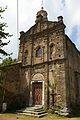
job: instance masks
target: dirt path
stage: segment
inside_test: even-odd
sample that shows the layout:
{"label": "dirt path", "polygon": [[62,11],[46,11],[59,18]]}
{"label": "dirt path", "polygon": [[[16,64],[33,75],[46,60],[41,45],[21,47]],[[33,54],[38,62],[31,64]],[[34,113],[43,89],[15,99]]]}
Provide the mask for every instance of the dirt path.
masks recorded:
{"label": "dirt path", "polygon": [[80,117],[74,118],[70,118],[60,117],[56,115],[50,114],[44,117],[40,118],[33,117],[20,115],[14,114],[0,114],[0,120],[80,120]]}
{"label": "dirt path", "polygon": [[19,119],[20,120],[18,116],[13,114],[0,114],[0,120],[18,120]]}

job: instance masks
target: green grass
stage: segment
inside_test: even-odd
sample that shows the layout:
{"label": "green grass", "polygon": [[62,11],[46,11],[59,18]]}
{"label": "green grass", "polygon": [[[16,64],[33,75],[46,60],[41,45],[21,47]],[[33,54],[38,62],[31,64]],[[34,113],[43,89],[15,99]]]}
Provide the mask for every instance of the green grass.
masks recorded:
{"label": "green grass", "polygon": [[54,114],[49,113],[49,114],[41,118],[33,117],[21,115],[13,114],[6,113],[4,114],[0,114],[0,120],[80,120],[80,117],[76,117],[70,118],[65,117]]}

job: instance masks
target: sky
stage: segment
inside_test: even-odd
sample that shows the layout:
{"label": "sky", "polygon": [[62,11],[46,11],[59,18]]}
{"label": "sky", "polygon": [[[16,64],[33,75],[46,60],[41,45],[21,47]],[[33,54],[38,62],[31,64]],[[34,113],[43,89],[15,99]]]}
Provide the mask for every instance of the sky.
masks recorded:
{"label": "sky", "polygon": [[[17,58],[18,57],[19,39],[18,39],[20,34],[19,34],[20,31],[24,31],[26,32],[31,26],[35,24],[36,14],[41,8],[42,0],[5,0],[0,0],[0,6],[2,7],[6,7],[7,5],[7,9],[4,14],[2,14],[4,18],[4,20],[7,24],[8,26],[9,27],[5,30],[11,34],[13,34],[13,36],[6,41],[11,40],[9,44],[5,47],[4,48],[7,52],[12,53],[13,53],[11,57],[13,58]],[[46,10],[48,14],[48,20],[53,21],[57,21],[57,17],[59,16],[63,16],[64,23],[66,26],[65,32],[75,44],[79,51],[80,49],[80,0],[43,0],[44,11],[45,10]],[[18,1],[18,26],[17,25],[17,1]],[[17,31],[17,27],[18,29],[18,31]],[[17,34],[17,32],[19,33]]]}

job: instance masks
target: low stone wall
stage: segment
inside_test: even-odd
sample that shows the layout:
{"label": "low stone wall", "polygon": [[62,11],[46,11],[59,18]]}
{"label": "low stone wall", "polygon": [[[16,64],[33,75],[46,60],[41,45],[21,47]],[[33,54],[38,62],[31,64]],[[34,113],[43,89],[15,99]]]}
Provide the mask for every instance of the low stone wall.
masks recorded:
{"label": "low stone wall", "polygon": [[1,74],[3,77],[3,79],[1,83],[3,91],[2,98],[0,96],[0,110],[2,106],[2,103],[5,102],[7,103],[7,109],[12,109],[19,108],[20,104],[20,100],[19,97],[20,99],[19,86],[20,81],[19,77],[20,65],[22,64],[17,64],[19,63],[12,65],[11,65],[4,67],[0,68],[1,72]]}

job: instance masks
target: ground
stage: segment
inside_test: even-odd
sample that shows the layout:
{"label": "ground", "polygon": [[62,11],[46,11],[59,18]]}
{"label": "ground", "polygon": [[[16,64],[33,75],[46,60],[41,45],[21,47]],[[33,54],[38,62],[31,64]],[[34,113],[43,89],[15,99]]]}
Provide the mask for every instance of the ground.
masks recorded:
{"label": "ground", "polygon": [[0,120],[80,120],[80,117],[75,117],[71,118],[63,117],[53,114],[51,114],[49,113],[48,115],[41,118],[39,118],[27,116],[14,114],[10,114],[6,113],[7,114],[0,114]]}

